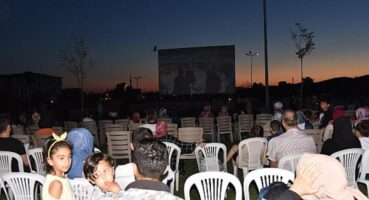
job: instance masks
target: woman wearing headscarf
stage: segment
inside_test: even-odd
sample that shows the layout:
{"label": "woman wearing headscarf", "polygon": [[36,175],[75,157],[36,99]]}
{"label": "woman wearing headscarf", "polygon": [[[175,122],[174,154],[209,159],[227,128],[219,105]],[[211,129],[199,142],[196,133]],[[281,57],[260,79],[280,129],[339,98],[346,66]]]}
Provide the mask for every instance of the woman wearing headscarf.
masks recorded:
{"label": "woman wearing headscarf", "polygon": [[297,112],[298,120],[298,127],[302,130],[310,129],[314,129],[313,123],[312,125],[308,119],[307,120],[303,112],[301,111],[297,111],[296,114]]}
{"label": "woman wearing headscarf", "polygon": [[68,133],[67,140],[72,146],[72,165],[67,175],[69,179],[79,178],[83,177],[83,168],[84,162],[88,156],[90,156],[93,152],[94,144],[94,140],[92,135],[87,129],[83,128],[74,128]]}
{"label": "woman wearing headscarf", "polygon": [[365,120],[369,120],[369,109],[367,108],[360,107],[362,108],[358,108],[355,113],[356,118],[355,125],[356,125]]}
{"label": "woman wearing headscarf", "polygon": [[264,197],[265,199],[272,200],[328,200],[367,200],[368,198],[363,195],[360,191],[347,185],[347,179],[345,170],[338,160],[329,156],[317,154],[311,154],[305,153],[301,158],[296,169],[296,177],[292,186],[287,190],[273,194],[270,190]]}
{"label": "woman wearing headscarf", "polygon": [[333,125],[333,131],[332,138],[325,141],[322,148],[321,153],[326,155],[330,155],[338,151],[347,149],[352,148],[361,148],[361,145],[359,140],[354,134],[352,128],[351,122],[349,117],[345,116],[341,116],[334,120]]}

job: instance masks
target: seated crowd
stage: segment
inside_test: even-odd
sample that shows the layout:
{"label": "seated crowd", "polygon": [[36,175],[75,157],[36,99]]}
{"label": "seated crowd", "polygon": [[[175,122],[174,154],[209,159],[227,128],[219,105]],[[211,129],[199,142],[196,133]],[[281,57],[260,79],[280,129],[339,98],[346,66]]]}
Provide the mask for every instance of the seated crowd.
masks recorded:
{"label": "seated crowd", "polygon": [[[55,133],[45,118],[37,117],[38,122],[44,125],[34,134],[51,135],[44,144],[43,148],[46,176],[43,186],[42,195],[43,199],[75,199],[74,192],[68,180],[76,178],[86,178],[95,188],[91,199],[181,199],[172,194],[168,186],[174,179],[174,172],[176,165],[175,154],[170,159],[164,142],[171,142],[178,146],[183,154],[194,152],[196,147],[204,147],[207,143],[201,142],[187,143],[168,133],[167,123],[163,121],[149,120],[156,129],[140,128],[132,132],[131,141],[132,163],[117,166],[114,160],[110,156],[100,152],[94,154],[94,136],[85,128],[75,128],[66,133]],[[369,113],[367,108],[358,108],[355,121],[347,116],[342,108],[331,109],[328,100],[322,100],[320,104],[321,111],[317,117],[317,124],[313,119],[311,112],[295,111],[291,109],[282,109],[283,105],[279,102],[274,105],[276,113],[267,127],[254,124],[247,138],[265,138],[267,142],[266,153],[260,157],[266,167],[277,168],[279,162],[284,156],[296,154],[303,154],[296,168],[296,177],[294,183],[289,187],[282,184],[270,185],[262,194],[262,198],[275,200],[290,199],[367,199],[360,191],[348,186],[344,169],[337,160],[329,156],[338,151],[353,148],[369,149]],[[8,151],[18,153],[21,157],[26,171],[29,171],[29,162],[24,144],[11,136],[11,123],[7,116],[2,116],[0,120],[0,151]],[[239,150],[238,143],[234,143],[228,153],[225,162],[231,161],[235,166],[239,159],[247,162],[249,153],[247,148],[242,149],[244,158],[238,158]],[[321,138],[324,142],[320,151],[317,149],[316,142],[312,136],[305,134],[303,130],[314,129],[314,125],[322,131]],[[210,105],[206,105],[200,115],[202,117],[214,117]],[[141,123],[140,113],[134,112],[130,123]],[[180,164],[181,175],[185,174],[183,160]],[[12,162],[12,172],[18,171],[16,164]],[[228,115],[227,109],[223,108],[220,115]],[[270,131],[271,135],[264,137],[264,131]]]}

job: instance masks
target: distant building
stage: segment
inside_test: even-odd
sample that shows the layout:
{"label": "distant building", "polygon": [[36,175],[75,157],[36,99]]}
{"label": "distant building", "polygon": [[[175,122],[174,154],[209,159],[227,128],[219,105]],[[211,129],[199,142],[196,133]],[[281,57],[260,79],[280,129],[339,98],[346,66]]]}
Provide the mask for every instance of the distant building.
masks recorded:
{"label": "distant building", "polygon": [[62,77],[52,76],[43,74],[28,72],[23,73],[6,75],[0,75],[0,91],[2,94],[6,94],[10,96],[16,97],[20,99],[29,106],[31,103],[35,103],[33,99],[38,99],[43,98],[44,101],[49,101],[55,99],[61,95]]}

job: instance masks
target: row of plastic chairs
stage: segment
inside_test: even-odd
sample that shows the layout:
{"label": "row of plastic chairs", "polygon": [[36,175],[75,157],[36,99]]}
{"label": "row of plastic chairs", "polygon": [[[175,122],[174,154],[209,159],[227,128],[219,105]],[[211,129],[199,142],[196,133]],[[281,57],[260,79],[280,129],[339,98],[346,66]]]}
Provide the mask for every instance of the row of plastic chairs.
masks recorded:
{"label": "row of plastic chairs", "polygon": [[274,182],[283,182],[287,184],[289,182],[293,182],[294,178],[294,174],[291,172],[286,170],[275,168],[265,168],[261,169],[255,170],[247,174],[243,182],[243,190],[240,182],[238,178],[231,174],[224,172],[201,172],[193,175],[188,178],[187,179],[184,186],[184,192],[185,200],[191,200],[190,194],[192,187],[195,186],[197,190],[201,200],[222,200],[226,198],[228,187],[233,184],[235,195],[235,200],[242,200],[242,190],[244,194],[245,200],[250,200],[250,195],[249,188],[251,183],[255,182],[257,187],[258,191]]}

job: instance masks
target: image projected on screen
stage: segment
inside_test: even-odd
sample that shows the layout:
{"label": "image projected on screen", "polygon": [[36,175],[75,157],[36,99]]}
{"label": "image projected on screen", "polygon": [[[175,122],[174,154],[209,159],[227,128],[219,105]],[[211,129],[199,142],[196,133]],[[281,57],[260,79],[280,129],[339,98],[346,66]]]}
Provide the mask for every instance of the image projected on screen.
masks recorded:
{"label": "image projected on screen", "polygon": [[159,63],[159,90],[162,95],[180,95],[203,94],[234,93],[235,87],[235,47],[231,45],[229,46],[195,47],[193,48],[167,49],[158,51]]}

